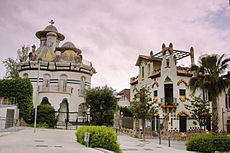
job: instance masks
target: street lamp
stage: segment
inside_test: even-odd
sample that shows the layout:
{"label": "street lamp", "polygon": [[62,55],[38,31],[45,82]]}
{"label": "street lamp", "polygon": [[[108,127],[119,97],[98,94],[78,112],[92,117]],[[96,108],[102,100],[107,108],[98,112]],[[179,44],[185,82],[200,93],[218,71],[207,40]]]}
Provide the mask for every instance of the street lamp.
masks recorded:
{"label": "street lamp", "polygon": [[36,94],[35,110],[34,123],[34,134],[36,131],[36,125],[37,115],[37,111],[38,97],[38,91],[39,93],[38,89],[39,77],[40,70],[40,66],[41,58],[39,58],[38,61],[38,68],[37,81]]}

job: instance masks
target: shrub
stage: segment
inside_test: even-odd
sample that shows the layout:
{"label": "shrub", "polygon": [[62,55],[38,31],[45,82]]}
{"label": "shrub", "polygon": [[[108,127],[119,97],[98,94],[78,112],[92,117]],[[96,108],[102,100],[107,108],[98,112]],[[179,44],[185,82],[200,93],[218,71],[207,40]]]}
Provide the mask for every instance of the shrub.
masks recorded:
{"label": "shrub", "polygon": [[186,145],[186,149],[190,151],[206,152],[223,151],[229,151],[230,149],[230,137],[226,136],[218,135],[212,135],[201,134],[191,137],[189,141],[184,145]]}
{"label": "shrub", "polygon": [[[53,128],[56,124],[55,115],[55,111],[54,107],[48,104],[40,104],[42,105],[38,105],[37,108],[37,124],[42,125],[46,125],[41,127],[47,127],[48,124],[48,127]],[[34,116],[34,110],[32,115]]]}
{"label": "shrub", "polygon": [[113,151],[117,153],[121,153],[122,152],[119,145],[117,141],[117,135],[113,129],[103,126],[84,126],[78,128],[76,133],[77,141],[82,144],[85,144],[84,139],[84,135],[86,132],[90,133],[90,136],[89,147],[99,147]]}

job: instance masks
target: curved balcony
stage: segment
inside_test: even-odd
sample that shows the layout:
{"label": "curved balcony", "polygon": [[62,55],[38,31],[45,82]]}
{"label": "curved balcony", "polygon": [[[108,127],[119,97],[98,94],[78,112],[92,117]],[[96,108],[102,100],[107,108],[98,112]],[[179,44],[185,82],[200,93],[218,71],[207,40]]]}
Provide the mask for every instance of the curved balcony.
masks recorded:
{"label": "curved balcony", "polygon": [[39,93],[61,93],[72,94],[73,88],[69,86],[65,86],[53,85],[49,85],[48,87],[43,85],[40,85],[39,88]]}

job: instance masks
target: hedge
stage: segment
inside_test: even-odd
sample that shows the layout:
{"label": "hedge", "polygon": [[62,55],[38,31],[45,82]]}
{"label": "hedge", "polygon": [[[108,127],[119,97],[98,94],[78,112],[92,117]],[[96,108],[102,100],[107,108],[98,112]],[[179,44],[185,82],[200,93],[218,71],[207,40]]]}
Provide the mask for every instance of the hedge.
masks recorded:
{"label": "hedge", "polygon": [[117,135],[113,129],[103,126],[83,126],[78,128],[76,133],[77,141],[82,144],[85,144],[84,139],[84,135],[86,132],[90,133],[90,136],[89,147],[96,147],[103,148],[108,150],[113,151],[117,153],[121,153],[122,152],[120,148],[120,146],[117,141]]}
{"label": "hedge", "polygon": [[230,137],[221,135],[214,135],[201,134],[191,137],[189,141],[184,145],[186,145],[186,149],[189,151],[207,152],[224,151],[230,151]]}
{"label": "hedge", "polygon": [[31,117],[31,112],[33,108],[33,104],[32,99],[33,88],[30,80],[26,78],[22,79],[23,78],[19,78],[17,79],[6,79],[0,80],[0,97],[15,97],[16,99],[16,103],[20,111],[19,114],[19,116],[23,118],[26,122],[30,121]]}

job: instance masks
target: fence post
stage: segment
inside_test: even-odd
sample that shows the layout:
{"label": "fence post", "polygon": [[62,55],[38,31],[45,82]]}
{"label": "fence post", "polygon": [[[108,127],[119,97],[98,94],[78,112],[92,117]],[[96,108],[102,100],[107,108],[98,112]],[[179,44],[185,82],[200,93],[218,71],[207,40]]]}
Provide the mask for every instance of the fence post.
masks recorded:
{"label": "fence post", "polygon": [[161,144],[161,137],[160,124],[160,116],[158,120],[158,125],[159,137],[159,144]]}
{"label": "fence post", "polygon": [[168,147],[172,146],[170,144],[170,135],[168,138]]}

